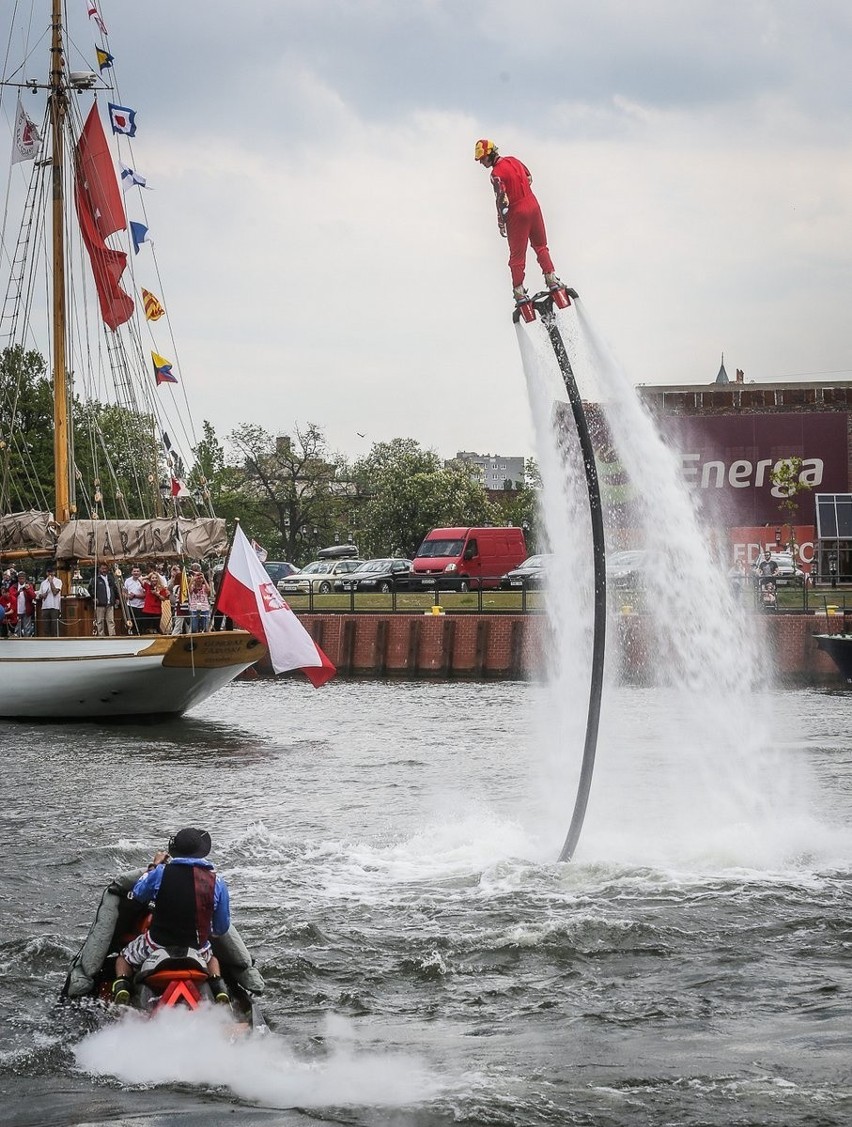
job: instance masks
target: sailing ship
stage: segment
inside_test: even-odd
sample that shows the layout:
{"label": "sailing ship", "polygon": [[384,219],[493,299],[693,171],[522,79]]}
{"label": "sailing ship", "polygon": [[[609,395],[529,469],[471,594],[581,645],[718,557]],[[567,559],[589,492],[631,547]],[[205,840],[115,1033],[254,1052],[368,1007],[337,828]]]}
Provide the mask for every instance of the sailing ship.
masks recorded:
{"label": "sailing ship", "polygon": [[[197,471],[194,480],[184,450],[195,450],[169,363],[153,348],[154,378],[142,343],[153,324],[123,278],[129,263],[130,238],[144,240],[144,225],[130,226],[100,113],[106,100],[113,132],[128,143],[135,130],[132,111],[113,103],[112,66],[105,26],[94,2],[87,5],[95,40],[91,53],[98,70],[69,68],[62,0],[50,0],[50,73],[46,82],[4,74],[0,94],[17,98],[9,191],[23,196],[23,221],[16,241],[2,231],[3,261],[11,267],[0,322],[0,569],[55,563],[64,592],[59,637],[0,638],[0,718],[89,718],[179,714],[204,700],[266,654],[260,641],[241,630],[217,630],[209,633],[94,636],[91,605],[80,585],[82,571],[106,562],[115,568],[145,561],[212,561],[228,551],[225,523],[213,513],[207,480]],[[52,465],[50,493],[35,479],[34,432],[26,426],[27,401],[41,354],[31,344],[45,344],[44,382],[52,384]],[[44,98],[46,116],[40,129],[22,107],[28,92]],[[164,311],[159,300],[143,290],[144,299],[157,320]],[[40,307],[47,316],[47,332],[38,333],[34,321]],[[121,434],[127,439],[126,452],[118,452]]]}

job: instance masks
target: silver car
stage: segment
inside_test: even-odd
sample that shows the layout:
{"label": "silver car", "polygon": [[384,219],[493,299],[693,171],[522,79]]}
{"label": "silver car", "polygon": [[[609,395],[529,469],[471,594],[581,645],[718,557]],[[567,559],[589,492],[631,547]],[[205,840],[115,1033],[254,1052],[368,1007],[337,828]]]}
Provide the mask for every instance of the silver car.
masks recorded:
{"label": "silver car", "polygon": [[278,585],[279,591],[284,594],[307,594],[311,592],[328,595],[333,589],[335,580],[362,567],[364,562],[357,559],[323,559],[314,561],[295,574],[284,578]]}

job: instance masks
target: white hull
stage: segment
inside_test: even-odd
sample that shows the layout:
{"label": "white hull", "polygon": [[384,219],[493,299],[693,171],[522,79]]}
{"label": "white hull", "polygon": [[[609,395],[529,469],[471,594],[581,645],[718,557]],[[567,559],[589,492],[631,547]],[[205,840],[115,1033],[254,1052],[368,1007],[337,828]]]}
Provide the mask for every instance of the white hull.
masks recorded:
{"label": "white hull", "polygon": [[223,631],[204,634],[172,636],[0,639],[0,717],[27,719],[80,719],[179,714],[203,701],[264,655],[265,648],[244,631]]}

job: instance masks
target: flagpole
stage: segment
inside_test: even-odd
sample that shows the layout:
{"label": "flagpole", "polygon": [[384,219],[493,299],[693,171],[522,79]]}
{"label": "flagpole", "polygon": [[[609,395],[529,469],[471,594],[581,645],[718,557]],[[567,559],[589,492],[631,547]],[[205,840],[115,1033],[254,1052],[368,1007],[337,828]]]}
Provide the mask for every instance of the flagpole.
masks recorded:
{"label": "flagpole", "polygon": [[64,126],[68,109],[65,82],[61,0],[54,0],[52,11],[52,33],[50,85],[51,91],[49,99],[52,147],[51,161],[52,183],[52,248],[53,268],[52,291],[53,328],[54,454],[54,519],[60,524],[66,523],[71,515],[69,464],[69,437],[66,356],[66,330],[63,165]]}
{"label": "flagpole", "polygon": [[[238,516],[235,520],[235,526],[222,569],[222,580],[227,570],[234,544],[237,530],[240,526],[240,519]],[[216,589],[213,607],[211,611],[211,627],[218,609],[219,597],[222,585],[221,579]]]}

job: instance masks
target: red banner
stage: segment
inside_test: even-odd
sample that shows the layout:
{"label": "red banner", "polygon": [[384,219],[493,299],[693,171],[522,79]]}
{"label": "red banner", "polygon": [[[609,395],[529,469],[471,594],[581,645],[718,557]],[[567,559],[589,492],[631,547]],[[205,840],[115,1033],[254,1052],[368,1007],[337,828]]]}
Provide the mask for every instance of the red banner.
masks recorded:
{"label": "red banner", "polygon": [[758,527],[767,523],[774,527],[781,523],[783,493],[772,484],[770,475],[779,462],[794,456],[803,459],[800,480],[812,487],[799,494],[799,507],[794,519],[804,522],[815,522],[814,495],[821,492],[846,492],[850,491],[847,413],[839,412],[795,412],[710,416],[667,416],[659,418],[660,429],[679,449],[684,480],[700,497],[703,507],[712,520],[732,526]]}
{"label": "red banner", "polygon": [[[765,525],[754,527],[732,527],[728,531],[732,552],[731,563],[741,560],[750,567],[762,552],[767,548],[772,552],[789,550],[790,525],[778,523],[770,526]],[[798,560],[798,564],[804,572],[809,573],[815,556],[815,527],[811,525],[795,525],[794,529]]]}
{"label": "red banner", "polygon": [[108,146],[95,102],[87,118],[76,150],[75,201],[82,238],[90,258],[103,321],[112,330],[130,319],[134,308],[133,300],[118,284],[126,265],[126,253],[106,246],[105,237],[126,227],[126,219]]}

